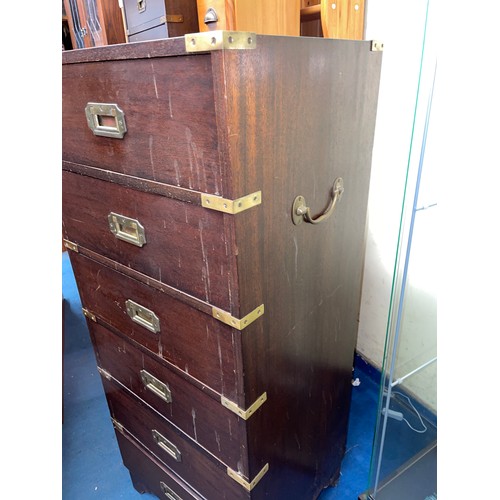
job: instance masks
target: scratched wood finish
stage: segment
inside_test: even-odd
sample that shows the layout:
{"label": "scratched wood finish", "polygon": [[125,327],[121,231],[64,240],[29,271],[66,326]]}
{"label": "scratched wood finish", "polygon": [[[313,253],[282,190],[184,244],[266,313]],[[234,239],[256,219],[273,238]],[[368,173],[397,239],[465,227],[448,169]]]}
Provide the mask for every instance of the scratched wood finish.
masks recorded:
{"label": "scratched wood finish", "polygon": [[[70,252],[70,258],[76,281],[80,284],[79,291],[83,306],[108,324],[115,328],[127,337],[143,346],[151,353],[175,365],[189,377],[200,381],[218,393],[240,404],[244,404],[241,398],[243,392],[241,375],[238,370],[241,337],[240,333],[210,316],[194,309],[143,283],[137,281],[78,253]],[[160,331],[156,333],[133,321],[126,311],[126,300],[131,300],[154,312],[159,319]]]}
{"label": "scratched wood finish", "polygon": [[[135,60],[90,62],[84,65],[66,64],[63,68],[62,119],[64,124],[62,136],[63,159],[69,161],[98,167],[200,191],[223,195],[218,148],[218,141],[214,106],[210,56],[202,55],[197,57],[151,58]],[[123,139],[95,136],[86,123],[85,106],[90,102],[117,104],[124,111],[127,130]]]}
{"label": "scratched wood finish", "polygon": [[[265,462],[269,462],[270,472],[261,480],[269,498],[315,498],[323,488],[337,479],[345,446],[350,402],[352,367],[357,333],[371,159],[381,59],[381,52],[371,52],[369,42],[271,37],[258,37],[256,51],[213,53],[214,66],[222,76],[216,81],[216,104],[220,95],[226,96],[228,135],[244,135],[246,140],[229,141],[229,152],[232,162],[234,192],[262,189],[263,202],[259,209],[245,212],[235,218],[235,239],[243,250],[238,256],[238,288],[242,309],[260,299],[265,305],[267,314],[248,328],[242,338],[246,396],[250,402],[265,389],[269,400],[248,422],[250,473],[255,475]],[[319,225],[303,223],[296,227],[290,218],[295,196],[303,195],[315,217],[327,207],[335,177],[344,178],[345,192],[333,215]],[[268,498],[256,490],[252,498]]]}
{"label": "scratched wood finish", "polygon": [[[195,387],[176,375],[154,359],[130,345],[125,339],[119,337],[99,324],[88,322],[95,347],[99,366],[109,373],[119,382],[146,402],[200,445],[222,461],[234,469],[241,468],[242,473],[247,474],[247,459],[244,421],[217,401],[206,395]],[[172,401],[168,403],[146,388],[141,380],[140,373],[142,368],[169,387],[171,393]],[[133,432],[135,427],[128,429]]]}
{"label": "scratched wood finish", "polygon": [[119,446],[124,464],[129,470],[134,488],[141,493],[151,493],[160,498],[166,497],[161,488],[161,481],[183,500],[204,500],[196,492],[192,491],[186,483],[171,471],[155,457],[150,453],[135,439],[124,429],[115,429],[116,436]]}
{"label": "scratched wood finish", "polygon": [[[227,255],[222,213],[191,205],[172,199],[122,187],[115,184],[63,171],[63,227],[67,239],[82,246],[135,269],[159,281],[183,291],[224,310],[231,311],[231,255]],[[119,239],[109,230],[108,215],[112,212],[137,220],[145,227],[146,243],[140,247]]]}
{"label": "scratched wood finish", "polygon": [[[241,332],[241,345],[235,347],[241,386],[242,408],[248,408],[265,390],[268,400],[245,422],[246,477],[253,479],[266,463],[270,469],[247,497],[255,500],[316,499],[322,489],[337,481],[345,448],[363,268],[367,201],[379,79],[382,53],[371,51],[371,43],[333,39],[257,36],[255,49],[218,51],[185,57],[181,40],[157,41],[120,48],[91,49],[63,57],[66,68],[82,66],[72,74],[98,77],[92,68],[128,62],[127,72],[141,71],[144,59],[185,75],[179,61],[201,58],[209,67],[199,78],[208,78],[213,93],[210,107],[216,120],[210,123],[223,197],[234,199],[260,189],[263,204],[236,215],[203,215],[203,209],[176,198],[154,205],[155,218],[174,205],[179,209],[168,216],[174,233],[173,247],[155,249],[154,259],[164,259],[162,252],[181,254],[191,264],[193,277],[181,283],[169,278],[169,284],[209,302],[223,298],[233,315],[240,318],[264,302],[265,314]],[[114,243],[98,232],[81,237],[78,232],[89,229],[78,222],[76,207],[83,205],[84,212],[105,214],[103,197],[118,200],[140,214],[144,200],[165,198],[156,185],[126,180],[149,176],[136,162],[119,179],[75,182],[88,177],[64,171],[65,188],[76,200],[71,213],[64,215],[67,237],[82,238],[82,253],[108,254],[95,259],[158,289],[157,285],[128,271],[128,260],[109,252]],[[295,196],[302,195],[316,217],[328,206],[334,179],[343,177],[345,191],[332,217],[318,225],[292,223],[291,212]],[[213,231],[210,256],[201,251],[191,217],[206,221]],[[219,280],[215,269],[210,268],[210,293],[204,293],[199,280],[208,261],[226,264],[225,281]],[[116,345],[126,350],[133,347],[121,334],[109,344],[109,358],[116,356]],[[104,178],[109,158],[95,164],[67,156],[64,161],[102,169]],[[77,188],[102,182],[107,189],[83,194]],[[149,149],[142,146],[137,151],[141,163],[147,163]],[[166,177],[148,180],[177,185]],[[113,361],[111,373],[125,369]],[[189,212],[186,232],[181,220]],[[185,95],[192,96],[189,85],[185,85]],[[157,195],[141,192],[154,189]]]}
{"label": "scratched wood finish", "polygon": [[[123,390],[112,381],[102,378],[111,416],[122,425],[152,453],[175,473],[184,478],[193,489],[203,492],[203,496],[209,500],[236,500],[249,498],[241,486],[231,479],[227,474],[225,465],[215,460],[207,453],[203,453],[201,449],[187,440],[167,421],[149,408],[140,400],[127,391]],[[170,453],[156,443],[153,437],[152,430],[155,430],[170,443],[175,446],[180,454],[180,460],[176,460]]]}

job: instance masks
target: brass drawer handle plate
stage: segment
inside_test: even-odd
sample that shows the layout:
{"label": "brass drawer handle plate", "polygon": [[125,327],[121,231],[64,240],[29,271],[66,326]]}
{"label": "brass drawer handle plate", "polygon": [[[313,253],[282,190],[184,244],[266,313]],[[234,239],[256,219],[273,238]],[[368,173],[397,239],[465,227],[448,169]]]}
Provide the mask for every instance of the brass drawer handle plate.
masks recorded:
{"label": "brass drawer handle plate", "polygon": [[166,497],[167,499],[172,500],[182,500],[182,498],[178,495],[169,487],[162,481],[160,481],[160,487],[163,493]]}
{"label": "brass drawer handle plate", "polygon": [[108,220],[110,231],[119,239],[137,246],[141,247],[146,243],[145,230],[138,220],[129,218],[125,216],[112,212],[108,216]]}
{"label": "brass drawer handle plate", "polygon": [[178,462],[182,461],[181,453],[176,446],[157,431],[153,429],[152,432],[153,438],[160,448],[161,448],[171,456],[175,460]]}
{"label": "brass drawer handle plate", "polygon": [[234,480],[244,487],[246,491],[251,491],[263,477],[269,469],[269,464],[266,464],[257,475],[251,482],[246,481],[239,473],[235,471],[228,467],[227,468],[227,474]]}
{"label": "brass drawer handle plate", "polygon": [[127,131],[124,113],[118,106],[117,104],[97,103],[89,102],[85,108],[85,112],[88,126],[94,135],[113,138],[122,139]]}
{"label": "brass drawer handle plate", "polygon": [[147,389],[159,397],[166,402],[171,404],[172,400],[171,392],[167,384],[165,384],[145,370],[143,368],[140,373],[141,380],[146,389]]}
{"label": "brass drawer handle plate", "polygon": [[329,205],[324,213],[315,218],[311,217],[311,211],[306,202],[303,196],[297,196],[294,201],[292,209],[292,219],[294,224],[297,225],[305,221],[312,224],[318,224],[331,216],[334,211],[337,204],[340,200],[344,191],[343,179],[340,177],[335,180],[332,190],[332,193]]}
{"label": "brass drawer handle plate", "polygon": [[132,320],[143,327],[154,333],[158,333],[160,330],[160,321],[156,314],[152,311],[137,303],[129,299],[125,303],[127,313]]}

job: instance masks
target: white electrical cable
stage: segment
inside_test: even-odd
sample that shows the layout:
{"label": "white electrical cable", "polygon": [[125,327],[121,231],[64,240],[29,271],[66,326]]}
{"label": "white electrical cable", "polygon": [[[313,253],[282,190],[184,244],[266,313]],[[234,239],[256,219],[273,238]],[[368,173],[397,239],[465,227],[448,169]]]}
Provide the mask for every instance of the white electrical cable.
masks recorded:
{"label": "white electrical cable", "polygon": [[422,419],[419,413],[415,407],[412,403],[409,397],[397,391],[393,391],[393,394],[397,394],[407,399],[409,404],[416,414],[424,430],[420,430],[416,429],[403,417],[403,419],[406,423],[410,429],[417,433],[424,433],[428,430]]}

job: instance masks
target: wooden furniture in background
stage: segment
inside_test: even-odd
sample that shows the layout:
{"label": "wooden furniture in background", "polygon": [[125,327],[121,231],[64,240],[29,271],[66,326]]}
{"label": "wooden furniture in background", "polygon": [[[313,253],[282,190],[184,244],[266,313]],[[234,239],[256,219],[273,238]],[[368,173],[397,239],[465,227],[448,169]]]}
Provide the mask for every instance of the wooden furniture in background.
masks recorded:
{"label": "wooden furniture in background", "polygon": [[300,0],[197,0],[198,9],[199,31],[229,30],[248,31],[260,34],[283,35],[298,36],[300,29]]}
{"label": "wooden furniture in background", "polygon": [[197,5],[196,0],[123,0],[123,14],[127,41],[132,42],[141,41],[180,36],[198,31],[198,22]]}
{"label": "wooden furniture in background", "polygon": [[197,0],[165,0],[165,5],[167,18],[168,34],[169,37],[173,37],[182,36],[187,33],[198,32],[198,23]]}
{"label": "wooden furniture in background", "polygon": [[328,39],[207,32],[190,36],[63,52],[62,148],[63,152],[63,229],[122,456],[137,490],[152,492],[161,498],[201,500],[312,500],[338,479],[345,450],[361,290],[371,159],[382,53],[370,41],[352,42]]}
{"label": "wooden furniture in background", "polygon": [[365,0],[301,0],[300,19],[300,32],[301,36],[316,36],[328,38],[333,38],[362,40],[364,36],[364,20]]}
{"label": "wooden furniture in background", "polygon": [[72,48],[80,48],[181,36],[188,33],[222,30],[255,32],[261,34],[334,38],[362,40],[364,35],[364,20],[365,0],[160,0],[123,0],[123,9],[119,5],[118,0],[63,0],[63,46],[68,49],[69,42],[64,40],[64,32],[69,28]]}
{"label": "wooden furniture in background", "polygon": [[119,7],[118,0],[63,0],[64,11],[66,15],[73,49],[85,48],[113,44],[124,43],[126,40],[123,23],[121,8]]}

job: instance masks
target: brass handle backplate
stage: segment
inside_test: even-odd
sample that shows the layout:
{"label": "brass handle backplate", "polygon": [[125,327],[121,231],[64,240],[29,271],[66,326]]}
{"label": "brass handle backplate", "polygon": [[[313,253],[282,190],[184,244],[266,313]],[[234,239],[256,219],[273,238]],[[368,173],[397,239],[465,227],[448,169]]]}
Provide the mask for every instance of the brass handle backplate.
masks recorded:
{"label": "brass handle backplate", "polygon": [[182,498],[178,495],[169,487],[162,481],[160,481],[160,487],[165,496],[170,500],[182,500]]}
{"label": "brass handle backplate", "polygon": [[339,177],[335,180],[332,191],[330,202],[326,210],[320,215],[315,218],[311,217],[311,209],[307,205],[304,197],[300,195],[295,198],[292,208],[292,221],[296,226],[304,221],[313,224],[318,224],[331,216],[344,191],[343,179]]}
{"label": "brass handle backplate", "polygon": [[161,448],[171,456],[175,460],[178,462],[182,461],[181,453],[177,447],[171,442],[156,430],[152,430],[153,439],[158,445]]}
{"label": "brass handle backplate", "polygon": [[154,312],[135,302],[129,299],[125,303],[127,313],[132,320],[143,327],[154,333],[158,333],[160,330],[160,321],[158,317]]}
{"label": "brass handle backplate", "polygon": [[108,216],[108,220],[110,231],[119,239],[140,247],[142,247],[146,242],[145,231],[144,226],[136,219],[134,219],[112,212]]}
{"label": "brass handle backplate", "polygon": [[146,389],[147,389],[168,403],[172,402],[171,392],[167,384],[165,384],[145,370],[143,368],[140,372],[141,380]]}
{"label": "brass handle backplate", "polygon": [[127,131],[124,113],[118,106],[117,104],[109,103],[97,103],[89,102],[85,108],[85,112],[87,120],[87,124],[94,134],[94,135],[114,138],[123,139],[124,135]]}

